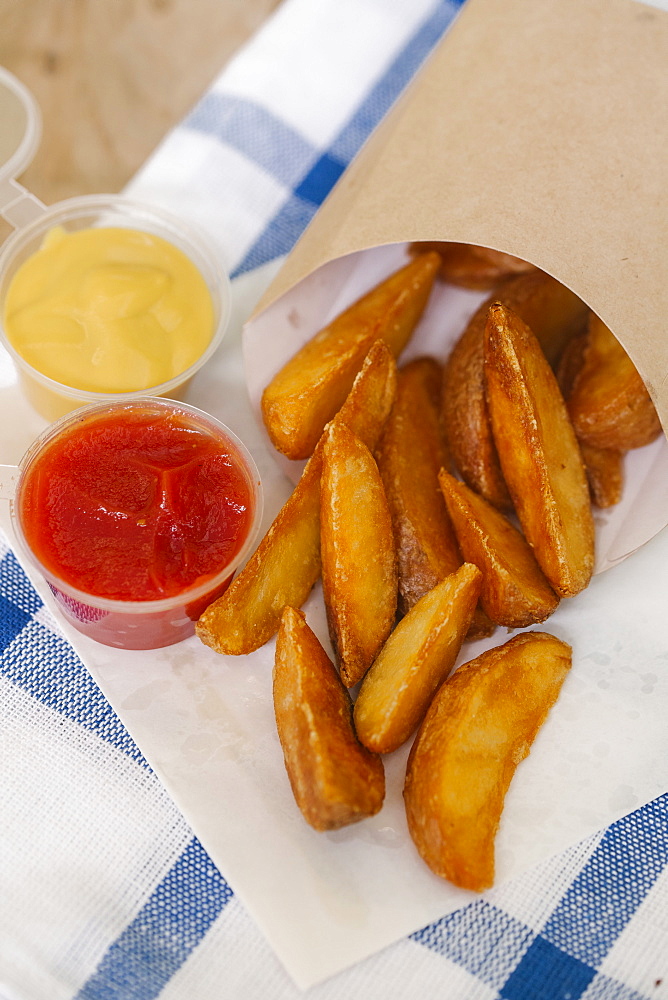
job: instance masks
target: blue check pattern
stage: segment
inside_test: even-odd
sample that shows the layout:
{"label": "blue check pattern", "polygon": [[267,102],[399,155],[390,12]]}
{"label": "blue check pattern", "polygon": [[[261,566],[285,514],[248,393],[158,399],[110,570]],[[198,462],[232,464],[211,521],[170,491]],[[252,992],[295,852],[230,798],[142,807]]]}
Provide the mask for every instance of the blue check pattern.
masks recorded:
{"label": "blue check pattern", "polygon": [[184,122],[185,127],[216,138],[227,147],[244,155],[286,189],[286,196],[283,205],[269,220],[232,272],[233,278],[288,253],[334,185],[372,131],[389,109],[451,22],[461,3],[447,1],[435,5],[433,12],[407,41],[382,76],[360,102],[358,107],[327,149],[320,149],[297,130],[253,102],[225,94],[211,93],[203,99]]}
{"label": "blue check pattern", "polygon": [[76,1000],[150,1000],[156,997],[194,950],[230,900],[232,893],[229,887],[207,856],[198,841],[193,838],[171,869],[154,889],[135,918],[109,948],[98,967],[76,995]]}
{"label": "blue check pattern", "polygon": [[[668,794],[639,809],[545,867],[546,896],[554,885],[564,886],[538,921],[518,912],[512,895],[501,888],[410,936],[411,962],[422,971],[420,996],[461,1000],[485,997],[512,1000],[646,1000],[668,996],[668,921],[665,908],[661,928],[644,915],[668,900]],[[217,89],[206,95],[183,124],[183,132],[201,134],[242,156],[285,190],[285,198],[234,262],[235,278],[288,252],[344,170],[456,15],[459,3],[440,1],[404,43],[325,150],[257,102]],[[183,846],[156,878],[145,877],[138,903],[122,928],[108,937],[80,984],[56,994],[79,1000],[127,1000],[210,995],[176,991],[176,985],[214,932],[224,936],[236,902],[232,891],[174,809],[168,822],[179,829]],[[73,724],[127,760],[147,789],[158,783],[150,767],[68,643],[63,639],[9,548],[3,544],[0,565],[0,678],[30,702],[36,701],[63,724]],[[368,962],[313,990],[317,998],[376,996],[366,987]],[[252,994],[296,1000],[301,994],[269,962],[266,977],[256,968]],[[653,942],[638,961],[626,942],[646,932]],[[411,967],[389,996],[413,997]],[[3,981],[10,980],[11,969],[0,940],[0,1000],[4,1000]],[[392,959],[382,955],[371,960],[380,971]],[[237,1000],[221,983],[219,996]],[[440,959],[423,963],[427,956]]]}
{"label": "blue check pattern", "polygon": [[[637,1000],[646,995],[625,987],[623,983],[601,972],[602,965],[668,864],[668,794],[610,826],[581,870],[576,875],[539,932],[511,918],[499,907],[482,900],[412,935],[416,941],[461,964],[495,990],[495,995],[504,1000],[550,1000],[589,997]],[[651,985],[662,985],[668,955],[654,956],[656,973]],[[475,948],[470,947],[473,928],[478,938]]]}
{"label": "blue check pattern", "polygon": [[[511,1000],[651,1000],[668,975],[668,926],[662,939],[663,950],[653,953],[648,989],[642,993],[605,971],[605,961],[632,924],[668,865],[668,798],[666,794],[607,828],[580,865],[565,857],[564,865],[574,869],[573,878],[540,927],[531,927],[503,908],[504,890],[495,891],[494,899],[483,898],[411,935],[411,941],[461,968],[490,989],[489,996]],[[78,1000],[151,1000],[160,996],[172,977],[192,955],[233,898],[232,891],[193,836],[161,880],[148,888],[142,906],[117,938],[111,942],[90,976],[73,995]],[[147,763],[69,645],[58,633],[12,552],[6,548],[0,566],[2,598],[0,675],[22,691],[91,732],[133,760],[135,767],[151,773]]]}

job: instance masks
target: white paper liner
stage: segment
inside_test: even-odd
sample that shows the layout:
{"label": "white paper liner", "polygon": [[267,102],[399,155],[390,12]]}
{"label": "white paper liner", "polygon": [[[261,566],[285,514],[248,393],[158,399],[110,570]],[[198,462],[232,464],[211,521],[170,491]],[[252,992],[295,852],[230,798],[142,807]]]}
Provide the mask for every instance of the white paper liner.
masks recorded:
{"label": "white paper liner", "polygon": [[[304,822],[292,797],[274,725],[271,688],[274,641],[252,655],[236,658],[217,655],[194,638],[153,652],[124,652],[99,645],[66,628],[69,639],[214,861],[257,923],[298,987],[309,987],[476,898],[435,877],[420,860],[407,834],[401,792],[408,746],[386,758],[387,798],[378,816],[335,833],[317,834]],[[573,645],[575,663],[561,696],[510,788],[497,843],[498,884],[519,874],[668,789],[668,730],[664,724],[668,681],[664,618],[668,576],[668,533],[664,530],[625,563],[596,577],[587,591],[562,605],[544,628]],[[246,442],[259,466],[265,490],[265,528],[289,493],[290,483],[280,471],[250,405],[243,377],[239,327],[266,283],[269,269],[236,281],[233,292],[235,310],[230,334],[211,364],[197,376],[189,400],[220,418]],[[43,425],[21,398],[6,359],[0,359],[0,462],[16,461]],[[254,396],[259,382],[253,361],[272,352],[274,364],[288,350],[286,330],[273,324],[261,342],[256,328],[246,342],[246,364]],[[452,314],[446,322],[457,328],[480,297],[444,288]],[[305,606],[309,623],[326,644],[326,623],[318,586]],[[407,355],[423,349],[428,337],[446,329],[444,316],[432,325],[426,322]],[[362,287],[332,287],[327,275],[331,312]],[[494,638],[468,646],[464,659],[507,638],[501,629]],[[395,247],[374,261],[382,273],[401,250]],[[291,317],[306,337],[306,302]],[[2,503],[1,525],[9,531],[7,505]],[[49,606],[54,607],[43,585],[35,581]],[[648,499],[649,487],[642,486],[642,502]]]}

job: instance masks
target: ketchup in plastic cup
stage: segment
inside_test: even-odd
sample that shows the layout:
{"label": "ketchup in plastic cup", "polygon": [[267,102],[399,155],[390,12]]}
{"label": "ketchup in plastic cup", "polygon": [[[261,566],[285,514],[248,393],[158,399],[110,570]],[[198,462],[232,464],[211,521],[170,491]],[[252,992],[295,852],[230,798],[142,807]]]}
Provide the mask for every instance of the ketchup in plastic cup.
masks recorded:
{"label": "ketchup in plastic cup", "polygon": [[194,633],[194,623],[207,605],[224,590],[254,541],[263,509],[258,469],[243,443],[223,423],[191,406],[160,398],[148,398],[83,407],[50,426],[23,458],[13,509],[15,527],[20,543],[49,585],[66,619],[79,631],[104,644],[127,649],[152,649],[178,642]]}

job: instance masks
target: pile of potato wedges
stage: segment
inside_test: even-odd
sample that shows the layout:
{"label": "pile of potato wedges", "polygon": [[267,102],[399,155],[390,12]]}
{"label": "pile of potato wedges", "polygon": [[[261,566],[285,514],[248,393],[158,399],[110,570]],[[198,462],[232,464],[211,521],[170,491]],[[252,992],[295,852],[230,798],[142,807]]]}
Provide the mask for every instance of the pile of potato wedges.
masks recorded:
{"label": "pile of potato wedges", "polygon": [[[262,397],[262,418],[274,447],[292,460],[307,460],[301,478],[242,571],[196,623],[199,639],[222,654],[246,655],[276,637],[273,695],[278,733],[295,801],[314,830],[330,830],[375,815],[386,796],[383,758],[412,739],[403,794],[409,832],[422,858],[437,875],[479,892],[494,882],[494,843],[507,788],[554,702],[572,663],[571,647],[544,631],[521,632],[455,669],[468,640],[544,623],[563,599],[571,599],[587,586],[594,568],[595,533],[592,506],[610,506],[621,499],[624,452],[649,443],[662,432],[654,406],[631,360],[608,328],[571,291],[537,268],[507,254],[465,244],[411,244],[408,261],[317,332],[269,382]],[[438,280],[489,292],[443,363],[427,355],[400,363]],[[333,657],[325,650],[300,609],[321,579]]]}

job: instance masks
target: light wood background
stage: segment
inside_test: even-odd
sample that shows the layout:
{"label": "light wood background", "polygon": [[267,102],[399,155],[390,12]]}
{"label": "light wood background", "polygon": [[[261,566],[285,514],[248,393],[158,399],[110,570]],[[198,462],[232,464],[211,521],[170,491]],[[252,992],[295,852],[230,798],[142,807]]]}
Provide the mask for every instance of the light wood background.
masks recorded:
{"label": "light wood background", "polygon": [[188,111],[240,46],[258,29],[281,0],[0,0],[0,62],[33,91],[44,118],[42,142],[33,162],[22,176],[22,183],[46,204],[79,194],[119,191],[165,134]]}

